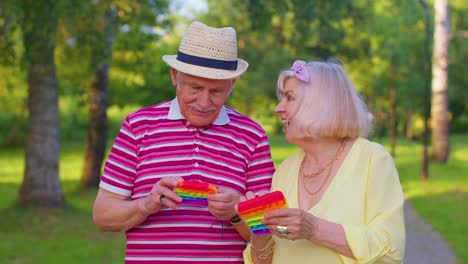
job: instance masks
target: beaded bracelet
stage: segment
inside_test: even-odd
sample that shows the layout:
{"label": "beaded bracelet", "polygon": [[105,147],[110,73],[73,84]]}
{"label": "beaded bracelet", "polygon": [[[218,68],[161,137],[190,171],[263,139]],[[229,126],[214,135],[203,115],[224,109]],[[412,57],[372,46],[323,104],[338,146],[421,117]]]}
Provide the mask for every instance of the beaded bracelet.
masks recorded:
{"label": "beaded bracelet", "polygon": [[[253,263],[263,263],[264,260],[268,259],[268,257],[272,254],[273,250],[273,246],[274,240],[271,238],[263,248],[261,249],[256,248],[253,244],[253,242],[251,242],[251,248],[254,250],[251,250],[252,257],[255,259],[260,260]],[[264,253],[258,254],[261,252],[266,251],[264,250],[268,249],[268,251]]]}
{"label": "beaded bracelet", "polygon": [[271,237],[270,239],[262,249],[259,249],[255,247],[252,241],[251,242],[251,246],[254,250],[259,251],[263,251],[269,247],[271,247],[274,242],[274,241]]}
{"label": "beaded bracelet", "polygon": [[270,247],[268,251],[269,252],[263,253],[265,254],[260,254],[256,256],[258,259],[262,259],[263,260],[267,259],[267,258],[273,251],[273,247]]}

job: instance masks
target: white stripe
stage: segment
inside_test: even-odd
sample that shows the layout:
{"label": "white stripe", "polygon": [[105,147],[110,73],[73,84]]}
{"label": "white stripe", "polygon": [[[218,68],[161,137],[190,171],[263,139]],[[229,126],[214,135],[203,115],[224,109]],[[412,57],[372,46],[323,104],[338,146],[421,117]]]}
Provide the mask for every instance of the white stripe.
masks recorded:
{"label": "white stripe", "polygon": [[185,159],[188,160],[192,160],[192,155],[183,155],[185,156],[180,156],[167,158],[163,157],[160,158],[146,159],[142,162],[140,163],[138,167],[148,164],[154,164],[163,162],[174,161],[181,161]]}
{"label": "white stripe", "polygon": [[172,129],[173,128],[168,128],[164,129],[160,128],[156,130],[148,131],[146,130],[136,135],[137,139],[140,139],[146,136],[151,136],[156,135],[163,132],[186,132],[186,129],[180,129],[176,128]]}
{"label": "white stripe", "polygon": [[154,121],[164,119],[166,119],[166,117],[165,115],[161,115],[155,116],[154,113],[147,113],[149,114],[140,115],[142,116],[134,117],[131,121],[131,123],[132,125],[137,122],[141,121],[145,121],[149,120]]}
{"label": "white stripe", "polygon": [[120,145],[115,144],[113,147],[116,149],[117,149],[135,158],[137,157],[136,153],[130,151],[126,148]]}
{"label": "white stripe", "polygon": [[180,240],[129,240],[128,239],[127,244],[136,244],[157,245],[162,245],[160,244],[167,245],[191,244],[194,245],[245,245],[245,243],[241,241],[210,241],[192,240],[182,239],[184,240],[178,239]]}
{"label": "white stripe", "polygon": [[247,143],[246,141],[242,140],[240,140],[234,136],[230,134],[221,133],[217,132],[209,131],[203,131],[208,135],[219,136],[225,138],[227,138],[235,142],[245,146],[250,150],[248,151],[253,151],[254,148]]}
{"label": "white stripe", "polygon": [[135,135],[123,127],[122,128],[120,131],[122,133],[126,135],[134,140],[136,140],[136,139]]}
{"label": "white stripe", "polygon": [[268,158],[263,159],[254,161],[252,163],[251,162],[249,166],[257,165],[267,163],[272,162],[272,159]]}
{"label": "white stripe", "polygon": [[199,142],[200,144],[201,145],[213,150],[229,152],[230,153],[237,157],[242,158],[244,161],[245,159],[245,157],[239,153],[225,147],[219,145],[215,145],[205,142]]}
{"label": "white stripe", "polygon": [[235,126],[241,129],[249,131],[258,136],[262,136],[263,133],[262,133],[255,128],[253,127],[241,125],[242,124],[238,123],[231,122],[231,125]]}
{"label": "white stripe", "polygon": [[262,180],[266,179],[270,180],[271,179],[271,175],[264,175],[266,176],[261,176],[253,178],[254,179],[250,178],[249,180],[246,181],[249,183]]}
{"label": "white stripe", "polygon": [[175,132],[186,132],[187,130],[187,128],[183,127],[176,127],[174,128],[160,128],[156,130],[149,131],[145,131],[137,135],[138,140],[139,139],[147,135],[150,136],[156,135],[160,133]]}
{"label": "white stripe", "polygon": [[165,132],[186,132],[187,130],[187,128],[185,127],[171,127],[167,128],[158,128],[157,130],[153,130],[148,133],[148,135],[152,135]]}
{"label": "white stripe", "polygon": [[130,191],[116,187],[112,185],[109,185],[109,184],[102,181],[101,181],[99,185],[100,188],[104,189],[113,193],[114,193],[125,196],[129,197],[131,195],[131,191]]}
{"label": "white stripe", "polygon": [[233,179],[229,178],[224,175],[216,175],[207,173],[203,171],[196,170],[192,171],[198,173],[201,175],[208,178],[215,179],[218,181],[222,181],[229,182],[235,185],[241,187],[239,188],[243,189],[246,187],[241,183]]}
{"label": "white stripe", "polygon": [[270,143],[266,140],[264,141],[259,144],[258,143],[258,147],[262,147],[267,145]]}
{"label": "white stripe", "polygon": [[153,144],[139,148],[142,150],[147,150],[159,147],[163,147],[180,146],[189,145],[193,145],[193,141],[192,140],[189,140],[185,141],[177,141],[172,142],[162,143]]}
{"label": "white stripe", "polygon": [[[138,177],[135,181],[136,182],[140,182],[147,179],[151,179],[167,177],[172,176],[182,176],[180,177],[192,175],[192,173],[190,172],[184,171],[179,173],[171,172],[154,174],[147,175],[142,177]],[[140,175],[142,172],[143,171],[140,171]]]}
{"label": "white stripe", "polygon": [[120,168],[121,169],[125,170],[130,173],[132,174],[136,174],[136,170],[127,166],[127,165],[121,163],[115,160],[109,158],[107,161],[108,162],[111,164],[112,164]]}
{"label": "white stripe", "polygon": [[104,177],[112,180],[113,181],[118,182],[119,184],[131,187],[134,185],[131,183],[122,181],[116,178],[111,175],[107,174],[109,173],[104,173]]}
{"label": "white stripe", "polygon": [[186,222],[179,222],[175,223],[161,223],[147,224],[143,224],[136,226],[139,228],[149,228],[158,227],[162,228],[173,227],[181,227],[179,228],[188,227],[194,227],[207,228],[211,228],[214,226],[211,224],[204,223]]}
{"label": "white stripe", "polygon": [[208,163],[215,164],[219,166],[227,167],[235,171],[242,172],[244,172],[245,171],[241,168],[236,167],[232,166],[229,166],[231,165],[224,162],[218,162],[217,160],[209,158],[205,158],[204,156],[197,156],[197,159],[200,160],[206,161]]}

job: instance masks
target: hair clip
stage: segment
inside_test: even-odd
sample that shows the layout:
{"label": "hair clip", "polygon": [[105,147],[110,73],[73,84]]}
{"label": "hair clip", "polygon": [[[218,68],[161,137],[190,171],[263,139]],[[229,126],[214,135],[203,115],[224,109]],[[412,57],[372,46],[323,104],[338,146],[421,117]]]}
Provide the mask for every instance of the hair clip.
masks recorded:
{"label": "hair clip", "polygon": [[309,73],[305,66],[306,64],[306,62],[301,60],[296,60],[293,64],[291,68],[291,71],[293,71],[295,76],[295,77],[304,82],[308,82],[310,78]]}

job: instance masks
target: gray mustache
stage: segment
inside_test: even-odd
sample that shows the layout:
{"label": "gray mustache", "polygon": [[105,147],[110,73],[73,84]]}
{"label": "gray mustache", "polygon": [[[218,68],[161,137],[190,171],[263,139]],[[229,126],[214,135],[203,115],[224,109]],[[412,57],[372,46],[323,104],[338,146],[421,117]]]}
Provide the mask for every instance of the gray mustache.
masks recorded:
{"label": "gray mustache", "polygon": [[205,112],[203,113],[210,112],[216,110],[216,107],[212,106],[211,106],[207,108],[200,107],[200,106],[195,103],[191,103],[187,105],[190,107],[191,107],[200,112]]}

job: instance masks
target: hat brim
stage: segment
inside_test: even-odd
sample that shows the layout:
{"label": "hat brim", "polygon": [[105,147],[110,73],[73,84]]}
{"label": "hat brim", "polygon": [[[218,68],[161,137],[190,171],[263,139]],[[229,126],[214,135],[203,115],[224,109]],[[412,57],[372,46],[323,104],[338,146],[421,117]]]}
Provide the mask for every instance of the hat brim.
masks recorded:
{"label": "hat brim", "polygon": [[238,63],[236,71],[217,69],[190,64],[188,64],[177,60],[177,55],[164,55],[162,58],[168,65],[177,70],[191,75],[205,78],[210,79],[217,79],[221,80],[226,79],[234,79],[240,76],[246,71],[248,67],[248,63],[242,59],[238,59]]}

